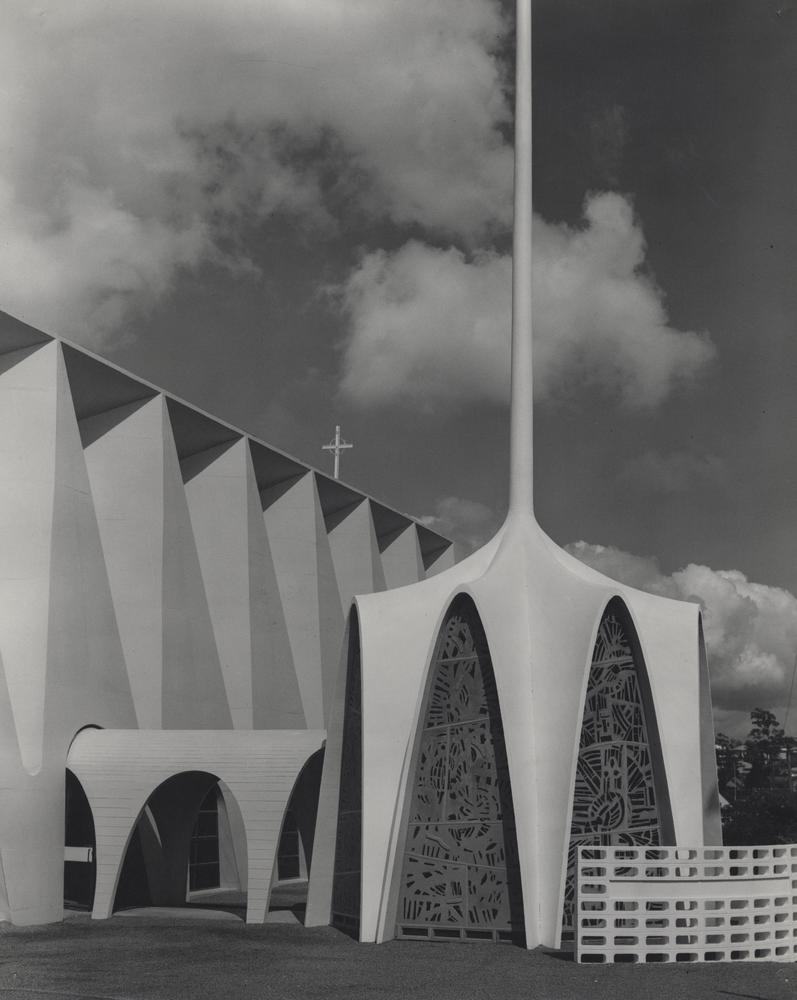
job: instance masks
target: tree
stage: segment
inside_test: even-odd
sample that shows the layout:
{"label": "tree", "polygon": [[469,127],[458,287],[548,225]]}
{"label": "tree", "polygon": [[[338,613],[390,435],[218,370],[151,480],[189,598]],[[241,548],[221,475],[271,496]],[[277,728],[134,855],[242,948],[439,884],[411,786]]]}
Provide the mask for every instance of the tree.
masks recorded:
{"label": "tree", "polygon": [[742,782],[739,772],[738,764],[741,754],[741,741],[727,736],[719,732],[716,737],[715,745],[717,764],[718,783],[721,794],[729,801],[736,801]]}
{"label": "tree", "polygon": [[723,843],[728,846],[759,844],[788,844],[797,843],[797,796],[793,793],[779,789],[756,789],[747,797],[739,800],[729,808],[723,811]]}
{"label": "tree", "polygon": [[751,730],[745,741],[747,752],[745,756],[751,767],[746,780],[746,786],[748,790],[772,787],[776,784],[775,779],[779,775],[784,739],[784,732],[773,712],[756,707],[751,713]]}
{"label": "tree", "polygon": [[797,753],[793,753],[797,740],[786,736],[775,715],[768,710],[757,708],[751,712],[751,730],[743,742],[718,733],[716,743],[718,779],[720,790],[729,804],[723,810],[723,841],[729,845],[784,843],[797,843],[797,801],[792,773],[792,756],[797,766]]}

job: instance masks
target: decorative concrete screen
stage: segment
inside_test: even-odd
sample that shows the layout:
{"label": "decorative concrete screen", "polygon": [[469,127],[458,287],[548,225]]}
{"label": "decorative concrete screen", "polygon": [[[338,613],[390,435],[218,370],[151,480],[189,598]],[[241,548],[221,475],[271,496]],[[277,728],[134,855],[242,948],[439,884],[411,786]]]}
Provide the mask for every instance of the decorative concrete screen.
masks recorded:
{"label": "decorative concrete screen", "polygon": [[651,752],[643,684],[645,667],[640,654],[635,655],[631,635],[632,627],[620,601],[614,601],[602,618],[594,648],[587,686],[574,788],[574,796],[562,930],[572,932],[577,850],[582,846],[660,845],[662,838],[660,810],[655,790],[654,769],[655,754]]}
{"label": "decorative concrete screen", "polygon": [[797,961],[797,845],[770,846],[681,848],[669,847],[580,848],[578,864],[576,956],[578,962]]}
{"label": "decorative concrete screen", "polygon": [[470,598],[459,598],[449,613],[438,639],[415,758],[414,783],[408,819],[396,936],[414,938],[512,941],[521,928],[519,879],[514,816],[502,725],[489,651],[479,617]]}

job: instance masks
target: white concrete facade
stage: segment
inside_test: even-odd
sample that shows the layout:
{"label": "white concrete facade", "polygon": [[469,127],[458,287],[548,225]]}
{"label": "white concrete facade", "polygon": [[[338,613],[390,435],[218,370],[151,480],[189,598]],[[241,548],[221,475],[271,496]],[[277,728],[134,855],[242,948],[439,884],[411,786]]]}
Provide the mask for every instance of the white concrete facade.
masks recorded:
{"label": "white concrete facade", "polygon": [[[388,593],[359,597],[356,602],[362,663],[362,861],[360,935],[362,941],[383,941],[394,937],[407,799],[413,778],[411,766],[433,652],[448,609],[461,593],[472,597],[485,631],[494,670],[511,779],[519,854],[527,946],[559,945],[565,874],[577,758],[590,663],[600,621],[609,603],[617,597],[625,604],[639,637],[658,735],[675,845],[721,844],[720,814],[713,757],[713,730],[705,658],[702,654],[698,606],[656,597],[617,584],[573,559],[552,543],[531,519],[510,519],[493,542],[458,565],[425,582]],[[328,922],[333,879],[335,823],[344,714],[341,708],[331,721],[321,800],[308,922]]]}
{"label": "white concrete facade", "polygon": [[[114,730],[238,732],[324,730],[339,660],[345,608],[354,593],[422,577],[451,545],[415,521],[82,350],[0,313],[0,840],[0,919],[30,925],[62,919],[65,766],[72,739],[86,727]],[[402,546],[382,546],[386,525],[408,539]]]}

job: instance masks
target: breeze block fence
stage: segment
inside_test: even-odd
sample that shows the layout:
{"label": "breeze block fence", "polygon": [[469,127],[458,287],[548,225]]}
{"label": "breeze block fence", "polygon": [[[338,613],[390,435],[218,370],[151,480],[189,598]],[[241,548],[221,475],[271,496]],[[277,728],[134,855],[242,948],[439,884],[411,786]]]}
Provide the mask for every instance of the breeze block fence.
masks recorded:
{"label": "breeze block fence", "polygon": [[743,961],[792,962],[797,960],[797,844],[760,846],[683,848],[669,847],[583,847],[579,850],[577,890],[576,960],[581,963]]}

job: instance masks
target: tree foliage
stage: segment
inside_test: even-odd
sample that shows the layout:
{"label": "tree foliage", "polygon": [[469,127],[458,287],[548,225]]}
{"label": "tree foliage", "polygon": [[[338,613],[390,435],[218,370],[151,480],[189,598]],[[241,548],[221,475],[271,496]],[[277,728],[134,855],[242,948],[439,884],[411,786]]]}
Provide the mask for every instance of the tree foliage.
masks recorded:
{"label": "tree foliage", "polygon": [[723,840],[728,845],[797,843],[797,740],[786,736],[775,715],[768,710],[757,708],[751,712],[751,730],[743,741],[733,739],[721,733],[717,735],[716,748],[719,789],[726,802],[723,808]]}

